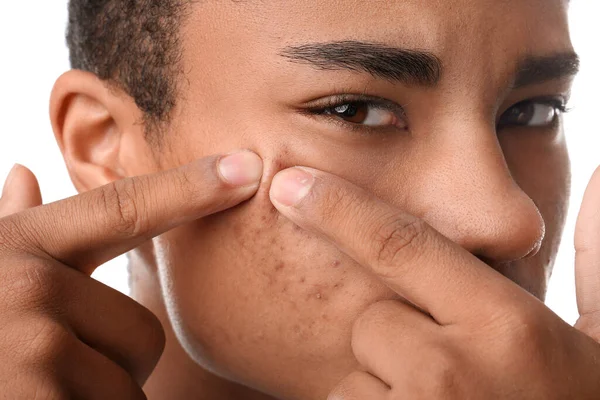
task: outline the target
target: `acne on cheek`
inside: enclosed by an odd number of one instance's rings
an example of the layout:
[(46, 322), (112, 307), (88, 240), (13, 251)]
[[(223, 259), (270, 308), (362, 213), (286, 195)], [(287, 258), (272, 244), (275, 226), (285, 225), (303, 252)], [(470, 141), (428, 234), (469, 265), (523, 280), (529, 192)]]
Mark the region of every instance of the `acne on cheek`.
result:
[(267, 186), (248, 202), (245, 220), (233, 218), (231, 227), (240, 246), (247, 252), (252, 252), (251, 258), (258, 259), (257, 271), (262, 275), (264, 290), (281, 300), (287, 299), (303, 307), (305, 302), (325, 303), (344, 288), (347, 271), (341, 259), (335, 256), (339, 253), (322, 239), (304, 230), (280, 214), (273, 206), (269, 199)]
[(243, 206), (244, 219), (232, 218), (232, 228), (241, 247), (254, 259), (258, 261), (256, 271), (260, 276), (264, 292), (279, 302), (284, 302), (296, 309), (306, 309), (308, 304), (311, 307), (327, 307), (328, 303), (337, 304), (336, 298), (343, 299), (342, 293), (346, 286), (346, 270), (337, 250), (320, 238), (304, 230), (280, 214), (270, 201), (269, 192), (273, 177), (282, 170), (298, 165), (304, 164), (297, 155), (285, 148), (280, 148), (274, 156), (266, 156), (261, 153), (265, 167), (262, 183), (256, 195)]
[[(288, 337), (293, 341), (297, 341), (299, 345), (308, 341), (312, 341), (321, 336), (332, 326), (343, 326), (345, 309), (344, 305), (349, 293), (346, 289), (346, 274), (343, 270), (344, 266), (340, 260), (335, 259), (331, 261), (318, 261), (313, 265), (296, 265), (282, 261), (275, 261), (263, 271), (266, 281), (265, 292), (270, 294), (277, 305), (277, 309), (284, 315), (294, 314), (294, 317), (289, 320), (290, 324), (282, 326), (280, 334)], [(323, 279), (322, 275), (329, 276), (327, 269), (340, 269), (341, 275), (332, 279)], [(310, 274), (313, 269), (319, 272)]]
[[(278, 286), (280, 293), (287, 293), (291, 285), (295, 285), (295, 290), (301, 289), (303, 296), (298, 297), (307, 301), (318, 300), (327, 301), (332, 293), (344, 289), (345, 283), (343, 278), (336, 282), (331, 282), (325, 283), (313, 281), (304, 274), (296, 272), (289, 273), (286, 269), (288, 267), (284, 261), (275, 263), (273, 268), (269, 270), (267, 275), (269, 283), (273, 286)], [(325, 266), (325, 268), (341, 268), (341, 263), (338, 259)], [(345, 275), (345, 271), (342, 270), (342, 275)]]

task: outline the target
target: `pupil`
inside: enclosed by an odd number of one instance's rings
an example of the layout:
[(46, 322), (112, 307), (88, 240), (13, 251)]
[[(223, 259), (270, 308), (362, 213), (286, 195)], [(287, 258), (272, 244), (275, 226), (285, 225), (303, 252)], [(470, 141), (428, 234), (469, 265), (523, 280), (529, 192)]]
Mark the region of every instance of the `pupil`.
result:
[(356, 116), (358, 112), (358, 108), (356, 105), (350, 104), (344, 104), (344, 105), (336, 107), (335, 108), (336, 113), (340, 114), (342, 116), (351, 118), (352, 117)]
[(525, 125), (527, 124), (532, 120), (535, 113), (535, 105), (531, 103), (529, 103), (518, 107), (520, 108), (516, 111), (518, 114), (517, 120), (519, 124)]

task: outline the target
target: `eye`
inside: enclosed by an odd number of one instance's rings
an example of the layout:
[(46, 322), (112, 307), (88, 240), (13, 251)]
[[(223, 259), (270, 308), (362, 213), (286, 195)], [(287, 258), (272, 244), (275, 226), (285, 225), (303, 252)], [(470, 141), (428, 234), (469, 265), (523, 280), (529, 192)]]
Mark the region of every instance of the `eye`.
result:
[(397, 125), (398, 119), (394, 112), (380, 108), (375, 105), (364, 102), (352, 102), (325, 109), (324, 114), (335, 116), (347, 122), (369, 126), (386, 126)]
[(354, 128), (376, 129), (390, 127), (401, 129), (406, 129), (407, 127), (402, 109), (396, 104), (380, 98), (370, 97), (363, 99), (349, 98), (342, 96), (326, 99), (327, 104), (311, 108), (309, 112), (314, 115), (320, 115), (332, 118), (338, 122)]
[(549, 127), (553, 125), (561, 114), (567, 111), (563, 100), (557, 99), (542, 99), (540, 100), (530, 100), (519, 103), (510, 108), (502, 115), (498, 125), (501, 128), (513, 126), (524, 127)]

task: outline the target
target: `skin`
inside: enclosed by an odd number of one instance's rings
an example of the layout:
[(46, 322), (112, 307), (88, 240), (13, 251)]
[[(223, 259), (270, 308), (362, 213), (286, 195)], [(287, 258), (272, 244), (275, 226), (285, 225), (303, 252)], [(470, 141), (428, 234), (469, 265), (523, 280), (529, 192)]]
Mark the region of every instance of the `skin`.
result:
[[(593, 182), (578, 230), (578, 292), (582, 318), (574, 330), (541, 304), (557, 249), (568, 199), (569, 164), (560, 122), (541, 128), (495, 128), (502, 115), (517, 103), (542, 96), (567, 96), (570, 77), (514, 89), (515, 71), (522, 57), (571, 52), (564, 1), (475, 1), (321, 2), (312, 0), (287, 4), (215, 2), (194, 6), (181, 31), (185, 80), (180, 86), (180, 102), (158, 143), (145, 137), (140, 113), (131, 98), (86, 73), (71, 70), (57, 81), (51, 100), (52, 125), (72, 178), (80, 193), (96, 189), (82, 199), (22, 212), (41, 203), (34, 177), (21, 169), (21, 190), (12, 185), (2, 199), (3, 215), (15, 214), (0, 222), (5, 237), (15, 236), (4, 255), (49, 254), (53, 260), (86, 273), (110, 257), (131, 249), (132, 297), (157, 317), (164, 330), (165, 350), (152, 374), (162, 344), (155, 320), (106, 288), (96, 289), (102, 302), (76, 292), (57, 305), (44, 296), (42, 310), (62, 309), (83, 296), (90, 307), (102, 303), (107, 322), (99, 351), (117, 365), (127, 391), (142, 385), (149, 398), (290, 399), (357, 398), (592, 398), (599, 389), (598, 307), (597, 226), (598, 183)], [(320, 70), (284, 59), (279, 52), (288, 45), (351, 39), (430, 51), (442, 61), (444, 71), (435, 88), (394, 83), (359, 72)], [(305, 115), (308, 102), (341, 93), (371, 94), (403, 105), (410, 132), (388, 129), (374, 134), (333, 123), (332, 117)], [(261, 157), (264, 171), (256, 192), (232, 195), (230, 185), (215, 185), (214, 154), (226, 154), (235, 149), (251, 149)], [(290, 204), (289, 166), (308, 166), (313, 190), (299, 204)], [(196, 161), (205, 174), (175, 172), (134, 182), (122, 178), (156, 173)], [(90, 362), (95, 384), (82, 389), (56, 383), (51, 390), (104, 391), (102, 367)], [(91, 285), (91, 279), (49, 276), (42, 282), (73, 279), (76, 287)], [(119, 197), (103, 209), (100, 201), (116, 189)], [(115, 334), (124, 321), (139, 321), (127, 333)], [(74, 212), (82, 222), (55, 219)], [(9, 230), (16, 225), (29, 227), (24, 234)], [(4, 258), (3, 264), (18, 265), (14, 258)], [(11, 268), (17, 279), (24, 272)], [(43, 359), (56, 360), (58, 351)], [(124, 204), (128, 223), (122, 222)]]

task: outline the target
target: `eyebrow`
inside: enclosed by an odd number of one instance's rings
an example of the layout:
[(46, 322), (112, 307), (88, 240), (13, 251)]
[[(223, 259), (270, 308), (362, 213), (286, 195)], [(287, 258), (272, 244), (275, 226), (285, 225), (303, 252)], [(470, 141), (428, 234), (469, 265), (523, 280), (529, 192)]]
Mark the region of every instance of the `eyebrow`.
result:
[(580, 61), (578, 55), (572, 52), (568, 52), (542, 57), (530, 57), (523, 60), (518, 67), (514, 87), (518, 88), (531, 85), (539, 84), (554, 80), (571, 77), (578, 73), (580, 65)]
[(419, 50), (411, 50), (387, 46), (382, 44), (358, 41), (334, 41), (336, 42), (313, 43), (296, 46), (288, 46), (281, 51), (280, 55), (295, 63), (306, 64), (321, 70), (347, 70), (355, 72), (366, 72), (376, 77), (399, 82), (409, 85), (415, 84), (423, 86), (433, 86), (439, 82), (442, 74), (442, 61), (432, 53)]
[[(355, 72), (366, 72), (376, 77), (411, 85), (434, 86), (441, 80), (443, 65), (438, 57), (427, 51), (404, 49), (377, 43), (358, 41), (336, 41), (321, 43), (313, 43), (295, 46), (288, 46), (279, 53), (291, 62), (310, 65), (315, 68), (323, 70), (347, 70)], [(518, 88), (543, 83), (553, 80), (571, 77), (578, 73), (580, 65), (580, 58), (574, 51), (547, 56), (539, 57), (529, 57), (520, 62), (517, 70), (514, 88)]]

